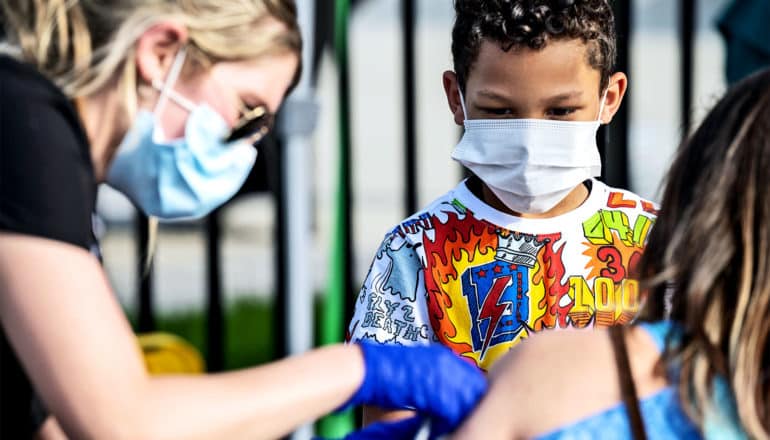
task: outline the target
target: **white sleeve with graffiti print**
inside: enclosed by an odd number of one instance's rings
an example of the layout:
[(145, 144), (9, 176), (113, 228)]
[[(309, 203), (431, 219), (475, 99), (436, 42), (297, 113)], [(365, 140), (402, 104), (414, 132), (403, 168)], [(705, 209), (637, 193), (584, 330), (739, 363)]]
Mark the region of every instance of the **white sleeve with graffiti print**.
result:
[(378, 250), (356, 302), (354, 315), (349, 328), (351, 342), (367, 340), (385, 344), (416, 345), (426, 345), (436, 340), (428, 316), (422, 259), (423, 250), (420, 244), (415, 245), (406, 236), (402, 237), (397, 233), (391, 233), (385, 239)]

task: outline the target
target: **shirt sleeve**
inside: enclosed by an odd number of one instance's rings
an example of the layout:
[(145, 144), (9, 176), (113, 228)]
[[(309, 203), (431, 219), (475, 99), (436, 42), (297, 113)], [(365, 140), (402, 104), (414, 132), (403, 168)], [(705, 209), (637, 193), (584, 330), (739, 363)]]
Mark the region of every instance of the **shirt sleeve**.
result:
[(356, 301), (354, 315), (349, 328), (349, 341), (355, 342), (368, 340), (384, 344), (415, 345), (428, 345), (436, 339), (430, 324), (427, 306), (423, 267), (421, 263), (419, 246), (396, 234), (390, 234), (383, 242), (377, 252), (368, 274)]
[(87, 145), (74, 111), (67, 101), (43, 94), (43, 90), (27, 87), (29, 94), (12, 79), (0, 86), (0, 230), (37, 236), (66, 242), (88, 249), (93, 241), (91, 218), (95, 201), (96, 186)]

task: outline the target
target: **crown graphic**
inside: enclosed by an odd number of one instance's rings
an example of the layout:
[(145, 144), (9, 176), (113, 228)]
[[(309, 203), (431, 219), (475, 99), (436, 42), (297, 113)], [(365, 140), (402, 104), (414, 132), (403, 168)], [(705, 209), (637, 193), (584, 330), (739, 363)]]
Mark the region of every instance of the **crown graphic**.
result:
[(495, 259), (513, 264), (525, 266), (529, 268), (533, 268), (537, 260), (537, 256), (543, 246), (549, 242), (548, 238), (540, 241), (533, 235), (518, 233), (513, 233), (497, 230), (498, 242), (498, 246), (496, 252)]

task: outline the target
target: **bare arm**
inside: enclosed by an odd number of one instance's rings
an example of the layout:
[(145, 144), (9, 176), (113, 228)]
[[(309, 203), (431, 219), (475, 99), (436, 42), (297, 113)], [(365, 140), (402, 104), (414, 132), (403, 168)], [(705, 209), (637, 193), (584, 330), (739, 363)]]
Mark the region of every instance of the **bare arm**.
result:
[(55, 241), (18, 235), (0, 234), (0, 320), (13, 346), (35, 387), (66, 433), (73, 438), (150, 439), (179, 438), (275, 438), (342, 405), (362, 382), (364, 370), (360, 349), (353, 346), (334, 346), (254, 369), (202, 377), (173, 377), (153, 378), (148, 376), (132, 332), (96, 259), (82, 249)]
[[(451, 438), (455, 440), (484, 438), (489, 440), (531, 438), (589, 417), (618, 404), (621, 399), (614, 356), (606, 330), (576, 330), (546, 331), (533, 336), (512, 350), (497, 362), (490, 373), (491, 388), (473, 414)], [(630, 361), (639, 396), (643, 398), (661, 390), (666, 384), (666, 378), (656, 373), (655, 366), (659, 358), (656, 346), (645, 331), (638, 328), (631, 328), (627, 333)], [(516, 405), (524, 401), (526, 405)]]

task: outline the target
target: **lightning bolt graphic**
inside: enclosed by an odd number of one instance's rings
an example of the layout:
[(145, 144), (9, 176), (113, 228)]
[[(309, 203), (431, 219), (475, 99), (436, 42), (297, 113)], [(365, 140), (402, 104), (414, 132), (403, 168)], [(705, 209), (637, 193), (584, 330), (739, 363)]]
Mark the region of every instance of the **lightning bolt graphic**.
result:
[(507, 275), (494, 280), (493, 284), (485, 300), (479, 313), (479, 319), (490, 319), (482, 347), (481, 356), (482, 360), (490, 343), (495, 330), (500, 321), (507, 306), (512, 303), (511, 301), (499, 302), (505, 289), (512, 283), (512, 275)]

